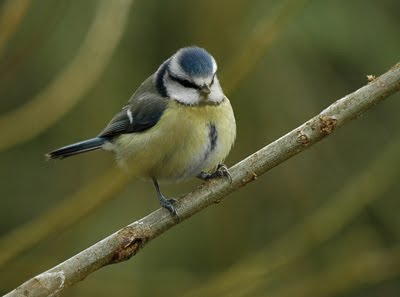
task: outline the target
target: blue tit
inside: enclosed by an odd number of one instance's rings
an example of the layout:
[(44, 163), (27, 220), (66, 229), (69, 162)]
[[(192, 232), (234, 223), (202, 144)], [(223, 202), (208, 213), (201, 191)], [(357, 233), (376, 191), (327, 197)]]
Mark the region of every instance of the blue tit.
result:
[(120, 112), (116, 114), (105, 128), (97, 137), (63, 147), (46, 154), (49, 159), (60, 159), (85, 152), (101, 149), (114, 152), (118, 163), (122, 167), (127, 169), (132, 175), (153, 180), (161, 206), (167, 208), (171, 213), (176, 215), (174, 204), (176, 200), (165, 197), (160, 190), (159, 181), (181, 181), (191, 177), (198, 177), (204, 180), (221, 176), (230, 177), (229, 172), (223, 162), (233, 145), (236, 135), (236, 125), (233, 110), (229, 100), (224, 94), (217, 77), (217, 65), (215, 59), (204, 49), (197, 47), (186, 47), (179, 50), (159, 67), (157, 71), (143, 82)]

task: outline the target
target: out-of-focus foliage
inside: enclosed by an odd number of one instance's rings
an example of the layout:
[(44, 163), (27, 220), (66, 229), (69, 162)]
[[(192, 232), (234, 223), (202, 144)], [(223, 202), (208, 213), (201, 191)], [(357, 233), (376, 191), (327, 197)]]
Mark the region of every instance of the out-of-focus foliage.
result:
[[(122, 38), (104, 71), (91, 89), (80, 99), (78, 104), (32, 140), (0, 152), (0, 239), (19, 226), (27, 224), (109, 169), (113, 163), (112, 154), (97, 152), (58, 162), (45, 162), (44, 153), (56, 147), (96, 135), (128, 99), (137, 86), (168, 57), (181, 47), (194, 44), (207, 48), (219, 63), (221, 85), (229, 85), (229, 96), (235, 111), (238, 129), (237, 142), (227, 162), (233, 164), (303, 122), (337, 99), (367, 83), (366, 74), (378, 75), (400, 60), (400, 2), (395, 0), (371, 1), (310, 1), (303, 7), (296, 6), (296, 1), (274, 1), (254, 0), (150, 1), (136, 0), (131, 7)], [(400, 289), (400, 262), (399, 172), (400, 154), (395, 154), (398, 147), (400, 96), (396, 94), (364, 116), (316, 146), (281, 165), (217, 205), (206, 210), (161, 236), (130, 261), (102, 269), (69, 290), (66, 296), (251, 296), (397, 296)], [(75, 57), (96, 14), (100, 1), (29, 1), (10, 17), (10, 4), (22, 1), (0, 1), (0, 117), (30, 101), (56, 78)], [(159, 206), (151, 183), (133, 181), (115, 199), (64, 231), (47, 239), (0, 267), (0, 293), (6, 293), (28, 278), (51, 267), (125, 225), (143, 216)], [(235, 79), (235, 73), (223, 72), (233, 64), (261, 20), (274, 20), (283, 5), (293, 5), (294, 10), (278, 29), (278, 35), (246, 76), (233, 87), (227, 79)], [(177, 197), (193, 188), (198, 180), (182, 184), (164, 186), (164, 192)], [(37, 111), (37, 119), (51, 115), (51, 109)], [(37, 122), (31, 120), (25, 124), (33, 127)]]

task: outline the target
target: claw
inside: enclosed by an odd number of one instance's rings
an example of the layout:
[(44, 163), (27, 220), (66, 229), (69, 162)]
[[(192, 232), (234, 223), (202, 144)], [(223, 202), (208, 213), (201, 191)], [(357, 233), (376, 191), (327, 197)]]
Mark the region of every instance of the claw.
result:
[(227, 177), (229, 180), (231, 184), (232, 182), (232, 177), (226, 165), (225, 165), (221, 163), (219, 164), (218, 165), (217, 170), (213, 173), (211, 173), (201, 172), (197, 177), (203, 180), (207, 180), (212, 179), (218, 177)]
[(232, 182), (232, 177), (226, 165), (224, 164), (219, 164), (217, 170), (217, 171), (221, 172), (221, 175), (228, 178), (231, 184)]
[(170, 211), (171, 214), (175, 216), (178, 216), (176, 210), (175, 206), (174, 205), (177, 201), (176, 199), (172, 198), (166, 198), (163, 196), (161, 196), (159, 200), (160, 200), (160, 205)]

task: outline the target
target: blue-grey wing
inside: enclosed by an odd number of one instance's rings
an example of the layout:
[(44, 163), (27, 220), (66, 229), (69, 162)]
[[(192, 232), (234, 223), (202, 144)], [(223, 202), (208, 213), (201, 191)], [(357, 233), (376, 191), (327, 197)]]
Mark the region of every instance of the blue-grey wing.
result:
[(153, 89), (146, 86), (149, 80), (149, 78), (138, 90), (132, 97), (126, 106), (124, 106), (120, 112), (116, 114), (106, 127), (99, 135), (99, 137), (108, 137), (112, 138), (121, 134), (141, 132), (155, 126), (162, 116), (167, 106), (168, 99), (160, 96)]

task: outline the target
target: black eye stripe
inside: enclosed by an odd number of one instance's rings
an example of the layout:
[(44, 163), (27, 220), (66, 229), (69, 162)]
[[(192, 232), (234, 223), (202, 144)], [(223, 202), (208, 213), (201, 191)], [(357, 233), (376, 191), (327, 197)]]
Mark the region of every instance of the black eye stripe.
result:
[(187, 88), (190, 88), (198, 90), (201, 89), (199, 86), (187, 80), (183, 79), (180, 78), (173, 75), (169, 72), (168, 73), (169, 77), (174, 81)]

